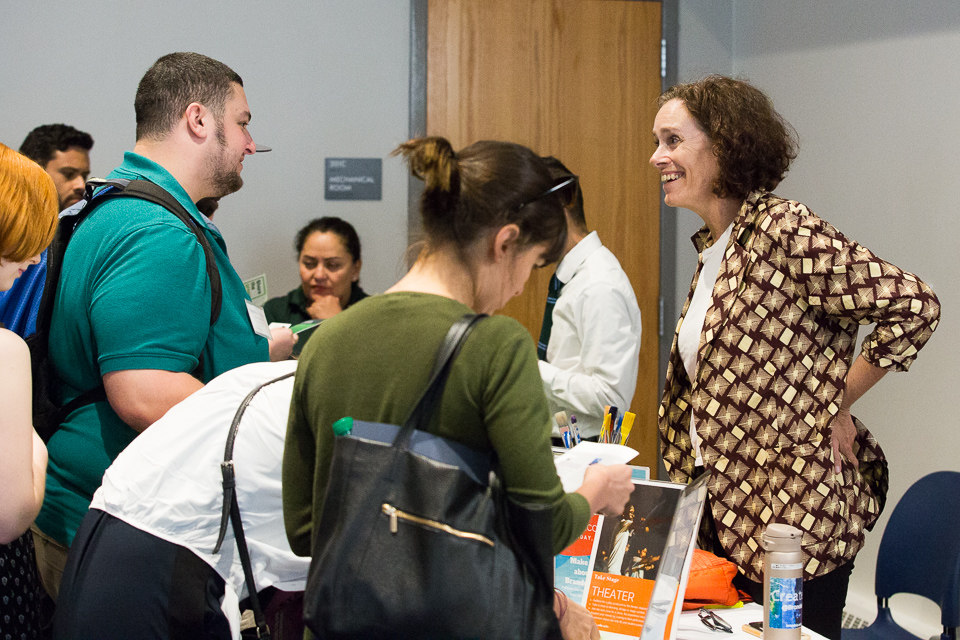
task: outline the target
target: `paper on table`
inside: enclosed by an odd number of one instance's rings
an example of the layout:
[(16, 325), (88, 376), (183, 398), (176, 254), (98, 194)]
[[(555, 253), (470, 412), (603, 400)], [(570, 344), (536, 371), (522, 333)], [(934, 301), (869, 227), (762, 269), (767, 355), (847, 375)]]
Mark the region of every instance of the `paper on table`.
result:
[(637, 456), (637, 452), (628, 446), (614, 444), (590, 442), (584, 441), (554, 459), (558, 474), (560, 478), (565, 492), (574, 492), (582, 486), (586, 468), (592, 464), (602, 464), (606, 465), (625, 464)]

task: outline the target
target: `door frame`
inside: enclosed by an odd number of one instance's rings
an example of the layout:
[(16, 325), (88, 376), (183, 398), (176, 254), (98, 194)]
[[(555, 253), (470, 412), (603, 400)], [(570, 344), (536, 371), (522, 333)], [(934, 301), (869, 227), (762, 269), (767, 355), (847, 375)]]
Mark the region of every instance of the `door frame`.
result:
[[(659, 278), (660, 292), (658, 325), (659, 341), (659, 388), (663, 388), (672, 341), (671, 332), (679, 313), (676, 298), (676, 268), (677, 218), (676, 209), (665, 205), (661, 197), (660, 214), (660, 259)], [(427, 106), (427, 38), (428, 0), (410, 0), (410, 68), (409, 91), (409, 138), (422, 137), (426, 132)], [(661, 2), (662, 41), (661, 89), (665, 90), (677, 83), (678, 55), (677, 36), (679, 28), (678, 8), (679, 0), (627, 0), (628, 1)], [(424, 184), (419, 179), (408, 176), (408, 245), (418, 240), (422, 231), (419, 213), (419, 203)], [(658, 450), (659, 470), (657, 477), (666, 478), (661, 456)]]

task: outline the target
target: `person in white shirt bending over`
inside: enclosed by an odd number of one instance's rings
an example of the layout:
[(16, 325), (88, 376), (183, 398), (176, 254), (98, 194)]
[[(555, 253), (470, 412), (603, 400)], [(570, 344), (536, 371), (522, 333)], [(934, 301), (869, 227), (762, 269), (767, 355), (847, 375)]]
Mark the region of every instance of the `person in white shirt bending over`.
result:
[[(617, 406), (622, 412), (629, 409), (636, 388), (641, 332), (640, 309), (628, 278), (614, 254), (603, 246), (596, 232), (590, 232), (586, 224), (582, 192), (578, 191), (572, 205), (565, 210), (567, 222), (567, 239), (563, 255), (552, 280), (538, 348), (540, 374), (552, 413), (563, 410), (576, 416), (582, 438), (596, 438), (600, 433), (605, 405)], [(545, 157), (554, 176), (573, 175), (559, 160)], [(554, 436), (560, 436), (555, 425)]]
[[(283, 527), (281, 495), (281, 464), (296, 361), (250, 363), (222, 374), (172, 408), (159, 421), (134, 439), (108, 468), (71, 547), (54, 617), (53, 638), (96, 638), (100, 640), (197, 638), (240, 639), (240, 600), (249, 595), (233, 530), (229, 525), (218, 549), (224, 495), (221, 467), (228, 437), (241, 405), (245, 403), (231, 453), (236, 475), (235, 490), (258, 593), (271, 586), (286, 592), (303, 591), (310, 559), (292, 554)], [(247, 394), (265, 384), (252, 398)]]

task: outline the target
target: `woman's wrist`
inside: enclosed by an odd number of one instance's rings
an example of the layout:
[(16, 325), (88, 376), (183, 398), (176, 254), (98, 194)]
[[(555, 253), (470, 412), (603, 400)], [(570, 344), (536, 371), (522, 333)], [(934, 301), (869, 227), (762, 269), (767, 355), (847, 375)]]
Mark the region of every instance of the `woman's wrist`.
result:
[(555, 595), (556, 613), (558, 621), (562, 621), (567, 612), (568, 604), (568, 600), (566, 595), (562, 590), (555, 588)]

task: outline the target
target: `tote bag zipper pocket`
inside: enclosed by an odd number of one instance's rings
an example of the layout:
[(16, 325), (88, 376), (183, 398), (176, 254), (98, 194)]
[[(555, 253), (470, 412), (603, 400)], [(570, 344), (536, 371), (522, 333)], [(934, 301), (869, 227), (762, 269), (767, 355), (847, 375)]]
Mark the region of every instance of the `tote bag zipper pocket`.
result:
[(400, 510), (390, 504), (384, 503), (382, 506), (382, 512), (388, 516), (390, 520), (389, 525), (391, 533), (396, 534), (398, 531), (398, 521), (401, 519), (429, 528), (444, 532), (460, 538), (468, 539), (484, 543), (492, 547), (495, 546), (494, 542), (487, 537), (480, 534), (458, 530), (443, 523), (413, 515)]

